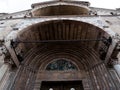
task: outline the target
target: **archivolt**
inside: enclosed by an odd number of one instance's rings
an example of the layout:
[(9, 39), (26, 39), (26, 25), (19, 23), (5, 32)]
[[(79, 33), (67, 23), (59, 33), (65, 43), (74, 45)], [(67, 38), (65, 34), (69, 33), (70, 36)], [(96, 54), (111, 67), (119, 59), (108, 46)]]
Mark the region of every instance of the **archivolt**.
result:
[(99, 60), (98, 56), (93, 49), (84, 47), (84, 46), (77, 47), (69, 46), (65, 45), (64, 47), (58, 47), (52, 48), (51, 46), (49, 47), (50, 46), (46, 47), (44, 45), (44, 48), (39, 48), (39, 49), (37, 48), (31, 49), (30, 53), (27, 55), (24, 61), (24, 64), (30, 67), (34, 67), (32, 68), (37, 69), (39, 68), (39, 70), (45, 70), (46, 67), (52, 60), (60, 58), (66, 58), (70, 60), (72, 61), (70, 62), (74, 62), (77, 67), (78, 65), (79, 70), (83, 70), (83, 69), (85, 70), (92, 67), (93, 66), (100, 62), (100, 58)]

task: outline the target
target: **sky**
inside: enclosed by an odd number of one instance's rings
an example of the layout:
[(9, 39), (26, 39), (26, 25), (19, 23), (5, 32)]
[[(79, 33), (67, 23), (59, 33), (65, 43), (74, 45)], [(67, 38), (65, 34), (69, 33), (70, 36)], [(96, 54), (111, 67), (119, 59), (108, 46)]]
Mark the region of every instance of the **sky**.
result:
[[(20, 11), (24, 10), (31, 9), (31, 5), (32, 3), (36, 3), (41, 2), (48, 1), (50, 0), (0, 0), (0, 13), (11, 13)], [(120, 8), (120, 0), (83, 0), (84, 1), (88, 1), (92, 4), (89, 6), (94, 7), (105, 8), (109, 9), (113, 9)], [(83, 1), (81, 0), (79, 0), (81, 1)]]

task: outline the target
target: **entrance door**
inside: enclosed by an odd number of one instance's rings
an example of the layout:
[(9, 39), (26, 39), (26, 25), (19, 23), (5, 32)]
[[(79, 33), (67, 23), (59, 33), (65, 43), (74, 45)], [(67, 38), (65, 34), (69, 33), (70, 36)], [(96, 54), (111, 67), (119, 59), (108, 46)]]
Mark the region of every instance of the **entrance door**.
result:
[(41, 85), (41, 89), (39, 90), (85, 90), (83, 88), (82, 81), (43, 81)]

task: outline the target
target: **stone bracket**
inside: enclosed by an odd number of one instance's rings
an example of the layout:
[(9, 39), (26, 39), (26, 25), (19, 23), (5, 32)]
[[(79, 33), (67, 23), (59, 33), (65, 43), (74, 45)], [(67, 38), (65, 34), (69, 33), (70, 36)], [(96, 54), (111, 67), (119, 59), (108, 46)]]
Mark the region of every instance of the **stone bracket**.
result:
[(20, 61), (19, 61), (14, 49), (11, 45), (11, 41), (9, 41), (5, 43), (5, 45), (10, 54), (11, 57), (17, 67), (19, 67), (20, 63)]
[[(113, 59), (111, 58), (115, 59), (116, 59), (119, 52), (120, 48), (120, 37), (117, 33), (113, 38), (112, 36), (113, 41), (108, 50), (108, 52), (106, 56), (105, 62), (107, 65), (110, 61), (111, 60)], [(115, 58), (115, 57), (116, 57), (116, 58)]]

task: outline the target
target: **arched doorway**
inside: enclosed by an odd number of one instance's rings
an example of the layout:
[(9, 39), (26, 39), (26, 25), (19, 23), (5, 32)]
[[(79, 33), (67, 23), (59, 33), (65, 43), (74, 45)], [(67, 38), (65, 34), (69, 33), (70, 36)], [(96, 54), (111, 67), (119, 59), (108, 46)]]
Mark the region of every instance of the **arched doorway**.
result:
[(58, 82), (54, 81), (46, 81), (48, 82), (44, 81), (43, 80), (40, 90), (85, 90), (83, 88), (82, 81), (56, 81)]
[[(79, 80), (71, 81), (73, 80), (69, 81), (65, 80), (67, 81), (42, 81), (40, 90), (83, 90), (82, 80), (78, 81)], [(64, 58), (59, 58), (59, 59), (54, 61), (54, 60), (47, 65), (46, 70), (49, 71), (58, 71), (56, 72), (61, 71), (67, 71), (65, 72), (72, 71), (78, 71), (78, 69), (76, 65), (74, 65), (71, 61), (70, 63), (70, 59), (68, 62), (65, 58), (63, 59)], [(58, 72), (57, 74), (59, 74)], [(55, 78), (54, 76), (53, 78)], [(64, 74), (63, 75), (64, 77)]]
[[(110, 77), (103, 62), (104, 58), (101, 61), (100, 56), (107, 53), (107, 49), (109, 48), (109, 45), (106, 40), (110, 37), (105, 31), (95, 26), (88, 23), (81, 22), (72, 20), (52, 20), (54, 21), (49, 21), (32, 25), (28, 27), (23, 30), (21, 30), (17, 36), (16, 40), (17, 44), (15, 48), (16, 52), (20, 52), (22, 49), (23, 58), (22, 65), (19, 69), (18, 72), (19, 72), (17, 76), (15, 81), (13, 90), (19, 88), (31, 90), (34, 89), (40, 89), (42, 84), (42, 82), (49, 81), (53, 83), (54, 81), (56, 82), (61, 81), (61, 83), (64, 83), (64, 81), (77, 81), (77, 80), (83, 83), (83, 89), (87, 88), (95, 90), (105, 88), (109, 89), (114, 86), (111, 79), (109, 79)], [(70, 62), (70, 66), (71, 64), (75, 68), (67, 71), (63, 69), (64, 66), (62, 67), (63, 71), (57, 70), (56, 71), (46, 70), (46, 66), (48, 68), (49, 65), (53, 64), (55, 60), (57, 60), (61, 59), (66, 63)], [(101, 53), (101, 47), (103, 51)], [(64, 61), (65, 58), (68, 61)], [(111, 85), (107, 84), (111, 82)], [(59, 61), (56, 63), (60, 63)], [(78, 70), (74, 70), (76, 68)], [(50, 66), (49, 69), (51, 68)]]

